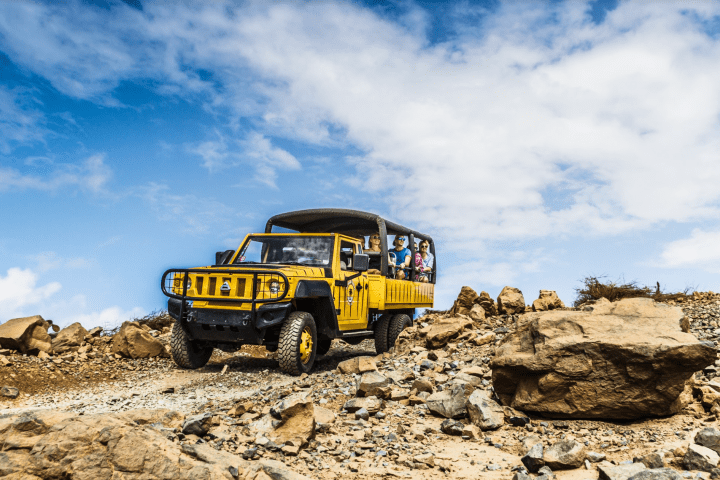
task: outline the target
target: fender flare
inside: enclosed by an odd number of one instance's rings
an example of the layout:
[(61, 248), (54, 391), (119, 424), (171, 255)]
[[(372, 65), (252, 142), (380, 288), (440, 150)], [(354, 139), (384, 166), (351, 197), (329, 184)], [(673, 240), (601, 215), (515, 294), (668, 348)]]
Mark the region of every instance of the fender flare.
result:
[(318, 280), (300, 280), (296, 288), (294, 296), (294, 300), (300, 300), (299, 304), (305, 299), (315, 299), (319, 301), (321, 307), (320, 312), (315, 312), (315, 320), (319, 332), (330, 338), (336, 338), (340, 336), (337, 315), (334, 305), (334, 299), (330, 285), (326, 281)]

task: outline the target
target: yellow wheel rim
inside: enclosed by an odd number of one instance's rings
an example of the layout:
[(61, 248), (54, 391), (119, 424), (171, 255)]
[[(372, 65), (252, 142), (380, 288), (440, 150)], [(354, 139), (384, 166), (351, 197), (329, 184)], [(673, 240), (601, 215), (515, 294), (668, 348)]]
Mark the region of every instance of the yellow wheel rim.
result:
[(300, 341), (299, 350), (301, 361), (305, 365), (310, 359), (312, 351), (313, 344), (312, 333), (309, 327), (307, 325), (301, 333), (301, 337)]

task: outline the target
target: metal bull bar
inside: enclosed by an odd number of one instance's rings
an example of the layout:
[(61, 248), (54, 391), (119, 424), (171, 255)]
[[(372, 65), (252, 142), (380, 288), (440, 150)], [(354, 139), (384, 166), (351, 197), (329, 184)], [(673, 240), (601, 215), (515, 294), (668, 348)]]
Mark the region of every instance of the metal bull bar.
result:
[[(178, 316), (181, 326), (186, 330), (184, 322), (185, 304), (187, 300), (196, 301), (205, 301), (235, 303), (251, 303), (252, 318), (255, 318), (257, 303), (277, 303), (283, 300), (289, 293), (289, 282), (287, 276), (281, 272), (262, 270), (198, 269), (170, 269), (164, 272), (161, 279), (161, 290), (168, 297), (180, 300), (180, 311)], [(231, 275), (235, 276), (242, 275), (252, 275), (252, 298), (222, 297), (218, 296), (208, 297), (195, 296), (187, 297), (188, 278), (190, 273), (200, 273), (208, 275)], [(268, 298), (258, 299), (258, 280), (262, 277), (269, 277), (274, 278), (284, 284), (283, 292), (276, 298)], [(177, 275), (182, 275), (182, 295), (171, 292)]]

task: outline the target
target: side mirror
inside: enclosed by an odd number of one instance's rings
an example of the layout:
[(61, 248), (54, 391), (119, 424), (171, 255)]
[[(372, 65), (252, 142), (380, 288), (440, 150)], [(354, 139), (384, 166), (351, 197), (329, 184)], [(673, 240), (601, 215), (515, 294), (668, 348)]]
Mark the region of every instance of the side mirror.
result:
[(368, 270), (369, 266), (369, 255), (365, 254), (353, 254), (353, 270), (359, 272), (364, 272)]
[(235, 252), (235, 250), (227, 250), (223, 252), (216, 252), (216, 260), (215, 265), (222, 265), (226, 263), (232, 256)]

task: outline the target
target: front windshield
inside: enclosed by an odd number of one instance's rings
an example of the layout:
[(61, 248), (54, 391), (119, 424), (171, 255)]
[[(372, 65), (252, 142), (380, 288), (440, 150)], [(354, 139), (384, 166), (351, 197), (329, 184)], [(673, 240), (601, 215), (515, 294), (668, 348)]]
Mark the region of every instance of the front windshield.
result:
[(235, 260), (234, 264), (258, 263), (263, 264), (299, 264), (326, 267), (331, 267), (334, 237), (300, 236), (284, 236), (280, 237), (264, 236), (250, 237)]

